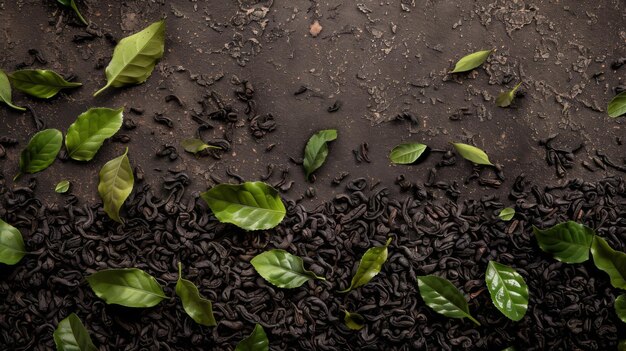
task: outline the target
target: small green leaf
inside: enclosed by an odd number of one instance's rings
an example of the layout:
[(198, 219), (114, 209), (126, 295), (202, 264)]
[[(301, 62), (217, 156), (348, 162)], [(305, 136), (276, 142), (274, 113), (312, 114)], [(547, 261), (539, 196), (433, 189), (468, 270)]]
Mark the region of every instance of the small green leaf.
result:
[(49, 167), (55, 160), (61, 148), (63, 139), (62, 133), (56, 129), (47, 129), (39, 132), (34, 135), (25, 149), (21, 152), (19, 163), (19, 168), (21, 173), (37, 173)]
[(283, 250), (273, 249), (262, 253), (254, 257), (251, 262), (256, 271), (266, 280), (272, 284), (280, 288), (295, 288), (300, 286), (311, 279), (316, 279), (325, 280), (325, 278), (316, 276), (313, 272), (304, 269), (303, 260), (299, 257), (291, 254)]
[(93, 343), (86, 328), (76, 314), (72, 313), (58, 324), (57, 329), (54, 331), (53, 336), (56, 346), (57, 351), (97, 351), (96, 347)]
[(620, 289), (626, 290), (626, 253), (614, 250), (604, 239), (596, 235), (593, 239), (593, 243), (591, 246), (591, 252), (593, 256), (593, 260), (596, 267), (605, 272), (609, 275), (611, 284), (613, 286)]
[(77, 6), (74, 0), (58, 0), (59, 3), (67, 7), (68, 7), (72, 8), (83, 24), (88, 25), (88, 23), (84, 17), (82, 15), (77, 7)]
[(500, 211), (499, 215), (498, 215), (501, 220), (505, 221), (509, 221), (514, 217), (515, 213), (515, 209), (510, 207), (506, 208), (504, 208), (504, 209)]
[(445, 279), (432, 275), (418, 276), (417, 278), (420, 294), (425, 303), (436, 312), (445, 316), (453, 318), (468, 318), (476, 324), (481, 325), (478, 321), (470, 315), (469, 308), (467, 302), (462, 294), (452, 283)]
[(620, 340), (618, 346), (618, 351), (626, 351), (626, 339), (624, 340)]
[(26, 108), (14, 105), (12, 102), (12, 93), (10, 84), (9, 79), (4, 71), (0, 70), (0, 101), (4, 102), (10, 107), (17, 110), (25, 112)]
[(344, 321), (347, 327), (352, 330), (359, 330), (363, 328), (365, 323), (365, 320), (360, 314), (356, 313), (351, 313), (346, 310), (344, 310), (345, 315), (344, 317)]
[(220, 222), (231, 223), (241, 228), (248, 230), (261, 230), (275, 228), (283, 219), (286, 212), (284, 205), (276, 189), (262, 182), (247, 182), (238, 185), (224, 184), (218, 185), (201, 194), (201, 196), (207, 203), (216, 217)]
[(361, 259), (356, 273), (353, 277), (350, 286), (346, 289), (339, 292), (341, 293), (348, 292), (366, 284), (379, 273), (388, 256), (388, 247), (393, 239), (390, 236), (384, 246), (371, 248), (367, 250)]
[(335, 140), (337, 137), (337, 131), (333, 129), (321, 130), (314, 134), (308, 141), (305, 148), (303, 165), (306, 175), (307, 181), (313, 172), (322, 166), (327, 157), (329, 151), (328, 148), (328, 142)]
[(620, 294), (616, 299), (614, 303), (614, 307), (617, 315), (625, 324), (626, 322), (626, 294)]
[(516, 348), (512, 346), (511, 346), (509, 347), (508, 347), (502, 350), (503, 351), (516, 351)]
[(202, 297), (199, 292), (198, 287), (190, 281), (182, 278), (182, 265), (179, 261), (178, 265), (179, 273), (179, 278), (176, 285), (176, 293), (181, 299), (185, 311), (196, 323), (207, 326), (216, 326), (217, 324), (213, 314), (211, 301)]
[(523, 82), (519, 82), (512, 90), (504, 92), (503, 93), (502, 91), (496, 99), (496, 105), (500, 107), (506, 107), (510, 106), (515, 97), (516, 92), (522, 83)]
[(61, 180), (55, 187), (55, 192), (60, 193), (65, 193), (69, 190), (70, 184), (71, 183), (67, 180)]
[(201, 140), (196, 138), (191, 138), (189, 139), (185, 139), (181, 141), (181, 146), (183, 146), (184, 150), (190, 153), (196, 154), (206, 149), (220, 149), (220, 147), (209, 145), (205, 143)]
[(469, 161), (479, 165), (488, 165), (493, 166), (489, 159), (488, 155), (482, 150), (474, 146), (462, 143), (452, 143), (457, 152), (464, 158)]
[(533, 231), (542, 250), (553, 255), (554, 258), (565, 263), (580, 263), (586, 261), (589, 257), (589, 251), (595, 234), (593, 230), (581, 224), (571, 221), (558, 224), (550, 228), (543, 230), (533, 226)]
[(145, 82), (151, 74), (156, 64), (157, 60), (163, 56), (165, 39), (165, 19), (152, 24), (141, 31), (128, 37), (122, 39), (116, 46), (111, 60), (106, 69), (107, 84), (93, 95), (96, 96), (109, 87), (120, 87), (132, 84), (139, 84)]
[(266, 334), (263, 328), (260, 324), (256, 324), (254, 330), (250, 335), (239, 342), (234, 351), (269, 351), (269, 342), (267, 338)]
[(415, 162), (423, 153), (426, 149), (427, 145), (422, 144), (418, 143), (404, 143), (406, 144), (401, 144), (394, 147), (389, 156), (391, 161), (396, 164), (410, 164)]
[(608, 105), (607, 110), (609, 117), (616, 118), (622, 116), (626, 114), (626, 91), (623, 91), (614, 97)]
[(122, 223), (119, 214), (120, 208), (132, 191), (134, 183), (134, 177), (127, 154), (129, 149), (127, 147), (124, 154), (106, 163), (102, 168), (99, 174), (100, 181), (98, 187), (99, 194), (104, 204), (104, 210), (112, 220)]
[(494, 304), (505, 316), (514, 321), (520, 321), (524, 316), (528, 307), (528, 288), (522, 276), (512, 268), (494, 261), (490, 261), (487, 269), (485, 278), (487, 286)]
[(19, 230), (0, 219), (0, 262), (9, 265), (13, 265), (19, 262), (23, 258), (26, 253), (22, 236)]
[(161, 287), (154, 277), (139, 269), (135, 268), (127, 268), (123, 269), (105, 269), (92, 274), (86, 278), (91, 288), (98, 297), (102, 299), (108, 304), (115, 304), (130, 307), (135, 307), (142, 308), (155, 306), (166, 297)]
[(57, 73), (51, 70), (38, 70), (28, 69), (26, 70), (20, 70), (10, 73), (9, 77), (14, 88), (35, 97), (47, 99), (56, 95), (61, 89), (78, 87), (82, 85), (81, 83), (73, 82), (68, 82)]
[(482, 65), (493, 51), (494, 50), (487, 50), (483, 51), (478, 51), (463, 57), (456, 64), (454, 70), (449, 73), (457, 73), (469, 71)]
[(65, 143), (70, 157), (75, 160), (82, 161), (88, 161), (92, 159), (98, 151), (106, 139), (112, 137), (121, 128), (123, 121), (123, 108), (116, 109), (104, 108), (92, 108), (79, 115), (75, 122), (70, 125), (67, 132)]

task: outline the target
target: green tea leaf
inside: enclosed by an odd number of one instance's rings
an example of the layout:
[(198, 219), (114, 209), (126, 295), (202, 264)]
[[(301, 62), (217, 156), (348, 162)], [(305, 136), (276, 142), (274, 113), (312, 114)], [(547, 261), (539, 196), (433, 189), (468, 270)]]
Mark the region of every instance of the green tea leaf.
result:
[(166, 297), (161, 287), (154, 277), (139, 269), (135, 268), (127, 268), (123, 269), (105, 269), (92, 274), (86, 278), (91, 288), (98, 297), (102, 299), (108, 304), (115, 304), (130, 307), (135, 307), (142, 308), (155, 306)]
[(305, 148), (303, 165), (306, 175), (307, 180), (309, 179), (310, 175), (322, 165), (326, 159), (329, 151), (327, 143), (336, 139), (337, 137), (337, 131), (333, 129), (321, 130), (314, 134), (308, 141)]
[(481, 325), (478, 321), (470, 315), (469, 308), (467, 302), (462, 294), (452, 283), (445, 279), (432, 275), (418, 276), (417, 278), (420, 294), (425, 303), (436, 312), (445, 316), (455, 318), (468, 318), (476, 324)]
[(346, 289), (339, 292), (341, 293), (348, 292), (366, 284), (379, 273), (388, 256), (388, 247), (393, 239), (390, 236), (384, 246), (371, 248), (367, 250), (361, 259), (356, 273), (353, 277), (350, 286)]
[(528, 307), (528, 288), (522, 276), (512, 268), (494, 261), (490, 261), (487, 269), (485, 278), (487, 286), (494, 304), (505, 316), (514, 321), (520, 321), (524, 316)]
[(410, 164), (415, 162), (423, 153), (426, 149), (427, 145), (422, 144), (418, 143), (404, 143), (406, 144), (401, 144), (394, 147), (389, 156), (391, 161), (396, 164)]
[(152, 24), (138, 33), (134, 34), (119, 41), (115, 49), (111, 60), (106, 69), (107, 84), (93, 95), (95, 96), (109, 87), (120, 87), (132, 84), (137, 84), (145, 82), (151, 74), (158, 59), (162, 57), (164, 52), (165, 34), (165, 19)]
[(54, 331), (53, 336), (56, 346), (57, 351), (97, 351), (96, 347), (93, 343), (86, 328), (76, 314), (72, 313), (58, 324), (57, 329)]
[(65, 193), (69, 190), (70, 184), (71, 183), (67, 180), (61, 180), (55, 187), (55, 192), (60, 193)]
[(493, 166), (489, 159), (487, 154), (482, 150), (474, 146), (462, 143), (452, 143), (457, 152), (464, 158), (469, 161), (479, 165), (488, 165)]
[(78, 87), (82, 85), (81, 83), (73, 82), (68, 82), (57, 73), (51, 70), (38, 70), (28, 69), (26, 70), (20, 70), (10, 73), (9, 77), (14, 88), (35, 97), (48, 99), (56, 95), (61, 89)]
[(84, 17), (82, 15), (77, 7), (77, 6), (74, 0), (58, 0), (59, 3), (67, 7), (68, 7), (72, 8), (83, 24), (88, 25), (88, 23)]
[(626, 290), (626, 253), (614, 250), (604, 239), (596, 235), (591, 246), (591, 252), (593, 256), (593, 260), (596, 267), (605, 272), (609, 275), (611, 284), (613, 286), (620, 289)]
[(506, 107), (510, 106), (515, 97), (516, 92), (522, 83), (523, 82), (519, 82), (512, 90), (504, 92), (503, 93), (502, 91), (496, 99), (496, 105), (500, 107)]
[(112, 220), (122, 223), (119, 215), (119, 211), (124, 202), (132, 191), (134, 183), (134, 177), (127, 154), (129, 149), (127, 147), (124, 154), (106, 163), (102, 168), (99, 174), (100, 181), (98, 187), (99, 194), (103, 201), (105, 211)]
[(463, 57), (456, 64), (454, 70), (449, 73), (457, 73), (469, 71), (482, 65), (493, 51), (494, 50), (488, 50), (484, 51), (478, 51)]
[(9, 79), (4, 71), (0, 70), (0, 101), (4, 102), (10, 107), (17, 110), (25, 112), (26, 108), (14, 105), (12, 102), (12, 93), (10, 84)]
[(116, 109), (102, 108), (92, 108), (79, 115), (76, 121), (71, 124), (67, 132), (65, 143), (70, 157), (75, 160), (82, 161), (88, 161), (92, 159), (98, 151), (106, 139), (112, 137), (121, 128), (123, 121), (123, 108)]
[(509, 208), (504, 208), (504, 209), (500, 211), (499, 215), (498, 215), (501, 220), (505, 221), (509, 221), (514, 217), (515, 213), (515, 212), (514, 208), (508, 207)]
[(178, 265), (179, 271), (179, 278), (176, 285), (176, 293), (181, 299), (185, 311), (196, 323), (207, 326), (216, 326), (217, 324), (213, 314), (211, 301), (202, 297), (199, 292), (198, 287), (190, 281), (182, 278), (182, 265), (179, 261)]
[(626, 114), (626, 90), (617, 95), (612, 99), (608, 105), (607, 110), (609, 117), (616, 118), (622, 116)]
[(256, 271), (266, 280), (272, 284), (280, 288), (295, 288), (300, 286), (311, 279), (316, 279), (325, 280), (325, 278), (316, 276), (313, 272), (304, 269), (303, 260), (299, 257), (291, 254), (283, 250), (273, 249), (262, 253), (254, 257), (251, 262)]
[(269, 342), (267, 338), (266, 334), (263, 328), (260, 324), (256, 324), (254, 329), (252, 333), (247, 337), (239, 342), (234, 351), (269, 351)]
[(347, 327), (352, 330), (359, 330), (363, 328), (365, 323), (365, 320), (360, 314), (356, 313), (351, 313), (346, 310), (344, 310), (345, 315), (344, 317), (344, 321)]
[(617, 315), (625, 324), (626, 322), (626, 294), (620, 294), (616, 299), (614, 303), (614, 307)]
[(247, 182), (238, 185), (224, 184), (218, 185), (201, 194), (201, 196), (208, 204), (215, 216), (220, 222), (231, 223), (241, 228), (248, 230), (261, 230), (275, 228), (283, 219), (286, 212), (284, 205), (276, 189), (262, 182)]
[(196, 138), (191, 138), (189, 139), (185, 139), (181, 141), (181, 146), (183, 146), (184, 150), (190, 153), (196, 154), (206, 149), (220, 149), (220, 147), (209, 145), (205, 143), (201, 140)]
[(554, 258), (565, 263), (580, 263), (586, 261), (589, 257), (589, 251), (595, 234), (593, 230), (581, 224), (571, 221), (558, 224), (548, 229), (542, 230), (533, 226), (533, 231), (542, 250), (553, 255)]
[(618, 346), (618, 351), (626, 351), (626, 339), (624, 340), (620, 340)]
[(511, 346), (509, 347), (508, 347), (502, 350), (503, 351), (516, 351), (516, 348), (512, 346)]
[(21, 153), (19, 161), (19, 168), (21, 173), (37, 173), (49, 167), (55, 160), (61, 148), (63, 139), (62, 133), (56, 129), (46, 129), (37, 133), (32, 137), (27, 146)]
[(19, 262), (23, 258), (26, 253), (22, 236), (19, 230), (0, 219), (0, 262), (9, 265), (13, 265)]

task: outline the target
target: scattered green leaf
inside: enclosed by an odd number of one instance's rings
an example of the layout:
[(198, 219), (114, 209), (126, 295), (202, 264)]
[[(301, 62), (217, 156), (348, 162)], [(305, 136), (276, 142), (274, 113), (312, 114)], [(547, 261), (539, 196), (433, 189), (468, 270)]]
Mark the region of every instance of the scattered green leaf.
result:
[(198, 289), (195, 284), (188, 280), (182, 278), (182, 265), (179, 261), (178, 265), (179, 273), (179, 278), (176, 285), (176, 293), (181, 299), (185, 311), (196, 323), (207, 326), (216, 326), (217, 324), (214, 317), (212, 309), (212, 304), (210, 300), (203, 298), (200, 294)]
[(78, 87), (82, 85), (81, 83), (67, 81), (57, 73), (51, 70), (30, 69), (14, 71), (8, 75), (14, 88), (35, 97), (47, 99), (56, 95), (61, 89)]
[(457, 152), (464, 158), (469, 161), (479, 165), (488, 165), (493, 166), (489, 159), (487, 154), (482, 150), (474, 146), (462, 143), (452, 143)]
[(276, 189), (262, 182), (247, 182), (238, 185), (224, 184), (218, 185), (201, 194), (201, 196), (207, 203), (216, 217), (220, 222), (231, 223), (241, 228), (248, 230), (261, 230), (275, 228), (283, 219), (286, 212), (284, 205)]
[(266, 280), (272, 284), (280, 288), (295, 288), (300, 286), (310, 279), (316, 279), (325, 280), (325, 278), (317, 276), (312, 272), (304, 269), (303, 260), (299, 257), (291, 254), (283, 250), (278, 249), (274, 249), (262, 253), (254, 257), (251, 262), (257, 272)]
[(23, 258), (26, 253), (22, 236), (19, 230), (0, 219), (0, 262), (9, 265), (13, 265), (19, 262)]
[(616, 118), (622, 116), (626, 114), (626, 91), (623, 91), (614, 97), (610, 102), (607, 107), (607, 111), (610, 117)]
[(462, 294), (452, 283), (445, 279), (432, 275), (418, 276), (417, 278), (420, 294), (425, 303), (436, 312), (445, 316), (455, 318), (468, 318), (476, 324), (481, 325), (475, 318), (470, 315), (469, 308), (467, 302)]
[(550, 228), (543, 230), (533, 226), (533, 231), (542, 250), (553, 255), (554, 258), (565, 263), (580, 263), (586, 261), (589, 257), (589, 252), (594, 236), (594, 231), (590, 228), (578, 223), (571, 221), (558, 224)]
[(423, 153), (427, 149), (427, 145), (422, 144), (418, 143), (404, 143), (406, 144), (401, 144), (394, 147), (389, 156), (391, 161), (396, 164), (410, 164), (415, 162)]
[(92, 159), (98, 151), (106, 139), (112, 137), (121, 128), (123, 121), (123, 108), (116, 109), (104, 108), (92, 108), (79, 115), (75, 122), (71, 124), (67, 132), (65, 142), (70, 158), (80, 161), (88, 161)]
[(132, 84), (137, 84), (145, 82), (151, 74), (158, 59), (162, 57), (164, 52), (165, 34), (165, 19), (152, 24), (138, 33), (134, 34), (119, 41), (115, 49), (111, 60), (106, 69), (107, 84), (93, 95), (96, 96), (109, 87), (120, 87)]
[(347, 327), (352, 330), (359, 330), (363, 328), (365, 323), (365, 320), (360, 314), (356, 313), (351, 313), (346, 310), (344, 310), (345, 315), (344, 317), (344, 321)]
[(69, 190), (70, 184), (71, 183), (67, 180), (61, 180), (55, 187), (55, 192), (60, 193), (65, 193)]
[(269, 351), (269, 342), (267, 338), (266, 334), (263, 328), (260, 324), (256, 324), (254, 330), (250, 335), (239, 342), (234, 351)]
[(132, 191), (134, 183), (134, 177), (127, 154), (129, 149), (127, 147), (124, 154), (106, 163), (102, 168), (99, 174), (100, 181), (98, 187), (99, 194), (103, 201), (105, 211), (111, 219), (121, 223), (119, 212), (122, 205)]
[(115, 304), (130, 307), (135, 307), (142, 308), (155, 306), (166, 297), (161, 287), (154, 277), (139, 269), (135, 268), (126, 268), (124, 269), (107, 269), (99, 271), (90, 275), (86, 278), (91, 288), (98, 297), (102, 299), (108, 304)]
[(514, 217), (515, 213), (515, 209), (510, 207), (509, 207), (501, 210), (498, 216), (499, 216), (500, 219), (504, 221), (509, 221)]
[(522, 276), (514, 269), (508, 266), (498, 263), (494, 261), (490, 261), (487, 269), (485, 278), (487, 286), (494, 304), (505, 316), (514, 321), (520, 321), (524, 316), (528, 307), (528, 288)]
[(337, 137), (337, 131), (333, 129), (321, 130), (314, 134), (308, 141), (305, 148), (303, 165), (306, 175), (307, 180), (309, 179), (310, 175), (322, 165), (326, 159), (329, 151), (328, 148), (328, 142), (335, 140)]
[(82, 23), (86, 25), (88, 25), (89, 24), (80, 12), (74, 0), (57, 0), (59, 3), (67, 7), (70, 7), (76, 14), (79, 18)]
[(626, 322), (626, 294), (620, 294), (616, 299), (614, 303), (614, 307), (617, 315), (625, 324)]
[(494, 50), (487, 50), (483, 51), (478, 51), (463, 57), (456, 64), (454, 70), (449, 73), (457, 73), (469, 71), (482, 65), (493, 51)]
[(496, 99), (496, 105), (500, 107), (506, 107), (510, 106), (515, 97), (515, 95), (519, 87), (521, 86), (522, 82), (519, 82), (513, 89), (509, 91), (501, 92), (497, 98)]
[(361, 259), (356, 273), (353, 277), (350, 286), (346, 289), (339, 292), (341, 293), (348, 292), (366, 284), (379, 273), (388, 256), (388, 247), (393, 239), (390, 236), (384, 246), (370, 248), (365, 253)]
[(596, 235), (591, 246), (591, 251), (595, 266), (609, 275), (611, 284), (613, 286), (620, 289), (626, 290), (626, 253), (614, 250), (604, 239)]
[(61, 148), (63, 139), (61, 131), (54, 129), (46, 129), (37, 133), (32, 137), (27, 146), (21, 153), (19, 161), (19, 168), (21, 173), (37, 173), (49, 167), (55, 160)]
[(181, 141), (181, 146), (183, 146), (184, 150), (190, 153), (196, 154), (206, 149), (220, 149), (220, 147), (209, 145), (205, 143), (201, 140), (196, 138), (191, 138), (189, 139), (185, 139)]
[(87, 330), (77, 315), (72, 313), (60, 322), (59, 323), (56, 330), (54, 331), (53, 336), (56, 346), (57, 351), (96, 351), (98, 350), (92, 341)]
[(4, 102), (10, 107), (17, 110), (25, 112), (26, 108), (14, 105), (12, 102), (12, 93), (10, 84), (9, 79), (4, 71), (0, 70), (0, 101)]

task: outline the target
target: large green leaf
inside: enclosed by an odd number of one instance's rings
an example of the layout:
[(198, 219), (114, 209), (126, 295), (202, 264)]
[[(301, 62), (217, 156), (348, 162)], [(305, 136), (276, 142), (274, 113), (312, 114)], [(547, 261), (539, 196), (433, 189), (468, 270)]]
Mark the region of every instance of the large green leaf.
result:
[(98, 297), (102, 299), (108, 304), (116, 304), (128, 307), (151, 307), (156, 305), (166, 297), (161, 287), (154, 277), (139, 269), (135, 268), (127, 268), (123, 269), (107, 269), (94, 273), (86, 278), (91, 288)]
[(496, 99), (496, 105), (500, 107), (506, 107), (510, 106), (515, 97), (516, 92), (520, 86), (521, 86), (522, 82), (520, 82), (511, 90), (509, 91), (503, 92), (502, 91)]
[(487, 269), (485, 278), (487, 286), (494, 304), (505, 316), (514, 321), (518, 321), (524, 317), (528, 307), (528, 288), (522, 276), (512, 268), (494, 261), (490, 261)]
[(9, 79), (4, 71), (0, 70), (0, 101), (4, 102), (10, 107), (17, 110), (22, 111), (27, 110), (23, 107), (17, 106), (12, 103), (12, 96), (11, 87)]
[(494, 50), (487, 50), (483, 51), (478, 51), (463, 57), (456, 64), (454, 70), (449, 73), (457, 73), (469, 71), (482, 65), (493, 51)]
[(34, 135), (25, 149), (21, 153), (19, 161), (19, 168), (21, 173), (37, 173), (49, 167), (55, 160), (62, 146), (63, 137), (61, 131), (54, 129), (47, 129), (39, 132)]
[(269, 351), (269, 342), (267, 338), (266, 334), (263, 328), (260, 324), (256, 324), (254, 330), (250, 335), (239, 342), (234, 351)]
[(58, 324), (57, 329), (54, 331), (53, 336), (56, 346), (57, 351), (97, 351), (97, 349), (93, 343), (86, 328), (84, 326), (79, 318), (76, 314), (72, 313)]
[(207, 326), (215, 326), (217, 325), (213, 314), (211, 301), (202, 297), (199, 292), (198, 288), (190, 281), (182, 278), (182, 265), (179, 261), (178, 265), (179, 271), (179, 278), (176, 285), (176, 293), (181, 299), (185, 311), (193, 320), (199, 324)]
[(388, 256), (388, 247), (393, 239), (390, 236), (384, 246), (371, 248), (367, 250), (361, 259), (356, 273), (353, 277), (350, 286), (346, 289), (339, 292), (343, 293), (364, 285), (368, 283), (371, 279), (379, 273)]
[(152, 24), (138, 33), (134, 34), (119, 41), (115, 49), (111, 60), (106, 69), (107, 84), (93, 95), (95, 96), (109, 87), (120, 87), (131, 84), (137, 84), (145, 82), (151, 74), (158, 59), (162, 57), (164, 52), (165, 34), (165, 19)]
[(614, 307), (617, 315), (625, 324), (626, 322), (626, 294), (622, 294), (617, 297), (614, 303)]
[(0, 262), (9, 265), (14, 265), (22, 259), (26, 253), (22, 236), (19, 230), (0, 219)]
[(266, 280), (272, 284), (280, 288), (295, 288), (300, 286), (310, 279), (318, 279), (325, 280), (325, 278), (316, 276), (313, 272), (304, 269), (303, 260), (299, 257), (291, 254), (283, 250), (273, 249), (262, 253), (254, 257), (251, 262), (257, 272)]
[(626, 114), (626, 91), (623, 91), (614, 97), (608, 105), (607, 110), (610, 117), (616, 118), (622, 116)]
[(604, 239), (598, 236), (594, 236), (591, 248), (594, 264), (600, 269), (609, 275), (612, 286), (621, 289), (626, 290), (626, 253), (614, 250)]
[(337, 137), (337, 131), (333, 129), (321, 130), (314, 134), (308, 141), (305, 148), (303, 165), (306, 175), (307, 180), (309, 179), (310, 175), (322, 165), (326, 159), (329, 151), (327, 143), (336, 139)]
[(481, 325), (475, 318), (470, 315), (469, 308), (464, 296), (461, 293), (452, 283), (445, 279), (432, 275), (418, 276), (417, 278), (420, 294), (425, 303), (436, 312), (445, 316), (455, 318), (468, 318), (476, 324)]
[(78, 87), (82, 85), (81, 83), (73, 82), (68, 82), (55, 72), (51, 70), (38, 70), (29, 69), (25, 70), (20, 70), (10, 73), (9, 77), (14, 88), (24, 92), (35, 97), (48, 99), (56, 95), (61, 89)]
[(262, 182), (246, 182), (238, 185), (224, 184), (218, 185), (201, 194), (201, 196), (207, 203), (216, 217), (221, 222), (230, 223), (247, 230), (257, 230), (270, 229), (278, 225), (284, 218), (286, 211), (283, 203), (277, 191), (270, 186)]
[(406, 143), (395, 146), (389, 155), (391, 161), (396, 164), (410, 164), (416, 161), (423, 153), (426, 149), (427, 145), (422, 144), (418, 143)]
[(113, 136), (120, 128), (123, 122), (123, 108), (116, 109), (104, 108), (92, 108), (87, 111), (79, 115), (76, 121), (70, 125), (66, 135), (65, 143), (70, 157), (75, 160), (82, 161), (88, 161), (92, 159), (100, 148), (105, 140)]
[(467, 160), (476, 164), (483, 165), (494, 165), (490, 161), (488, 155), (482, 150), (474, 146), (462, 143), (452, 143), (452, 144), (456, 150), (461, 156)]
[(121, 223), (119, 212), (122, 205), (132, 191), (134, 183), (134, 177), (127, 154), (129, 149), (127, 147), (124, 154), (106, 163), (102, 168), (99, 174), (100, 182), (99, 180), (98, 191), (104, 205), (104, 209), (111, 219)]
[(542, 250), (553, 255), (555, 259), (567, 263), (580, 263), (586, 261), (589, 257), (589, 252), (594, 236), (594, 231), (590, 228), (578, 223), (571, 221), (558, 224), (550, 228), (543, 230), (533, 226), (533, 231)]
[(345, 315), (344, 318), (344, 322), (349, 329), (354, 330), (359, 330), (363, 328), (365, 323), (365, 319), (359, 314), (353, 312), (351, 313), (346, 310), (344, 310)]
[(81, 21), (82, 22), (86, 25), (88, 25), (88, 23), (84, 17), (83, 17), (78, 8), (74, 0), (58, 0), (59, 3), (67, 7), (68, 7), (72, 8)]

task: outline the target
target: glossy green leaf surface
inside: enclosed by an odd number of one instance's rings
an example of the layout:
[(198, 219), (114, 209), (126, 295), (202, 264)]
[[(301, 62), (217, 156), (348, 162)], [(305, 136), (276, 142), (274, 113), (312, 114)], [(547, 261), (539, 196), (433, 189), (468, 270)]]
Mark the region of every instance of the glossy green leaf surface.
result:
[(65, 142), (70, 158), (80, 161), (89, 161), (94, 157), (106, 139), (112, 137), (121, 128), (123, 121), (123, 108), (116, 109), (102, 108), (92, 108), (79, 115), (76, 121), (70, 125), (68, 129)]
[(304, 269), (303, 261), (300, 257), (291, 254), (283, 250), (278, 249), (274, 249), (262, 253), (254, 257), (251, 262), (256, 271), (267, 281), (280, 288), (295, 288), (300, 286), (311, 279), (318, 279), (325, 280), (325, 278), (316, 276), (313, 272)]
[(481, 325), (478, 321), (470, 315), (469, 308), (467, 302), (462, 294), (452, 283), (445, 279), (432, 275), (418, 276), (417, 279), (420, 294), (425, 303), (436, 312), (445, 316), (455, 318), (468, 318), (476, 324)]
[(97, 349), (93, 343), (86, 328), (76, 314), (72, 313), (60, 322), (53, 334), (53, 338), (55, 342), (57, 351), (97, 351)]
[(250, 335), (239, 342), (234, 351), (269, 351), (269, 342), (267, 338), (266, 334), (263, 328), (260, 324), (256, 324), (254, 330)]
[(353, 289), (357, 288), (366, 284), (379, 273), (388, 256), (388, 247), (393, 239), (390, 236), (384, 246), (370, 248), (365, 253), (361, 259), (356, 273), (353, 277), (350, 286), (346, 289), (339, 292), (347, 292)]
[(498, 215), (501, 220), (505, 221), (509, 221), (513, 218), (515, 214), (515, 210), (513, 208), (509, 207), (510, 208), (505, 208), (500, 211), (499, 215)]
[(65, 193), (68, 191), (71, 184), (70, 183), (68, 180), (61, 180), (55, 187), (55, 192), (60, 193)]
[(70, 7), (75, 13), (83, 24), (88, 25), (88, 23), (84, 17), (83, 17), (78, 8), (76, 4), (75, 0), (58, 0), (59, 3), (67, 7)]
[(132, 191), (134, 183), (134, 175), (127, 156), (128, 148), (126, 148), (124, 154), (106, 163), (102, 168), (99, 174), (100, 180), (98, 186), (98, 192), (103, 202), (105, 211), (111, 219), (121, 223), (121, 219), (119, 213), (121, 207)]
[(542, 250), (553, 255), (554, 258), (565, 263), (580, 263), (586, 261), (589, 257), (589, 251), (595, 234), (593, 230), (581, 224), (571, 221), (558, 224), (550, 228), (542, 230), (533, 226), (533, 231)]
[(182, 278), (182, 265), (179, 261), (178, 265), (179, 273), (179, 278), (176, 285), (176, 293), (181, 299), (185, 311), (196, 323), (207, 326), (216, 326), (217, 324), (214, 317), (212, 309), (212, 304), (210, 300), (203, 298), (200, 294), (198, 289), (195, 284), (188, 280)]
[(518, 321), (522, 319), (526, 313), (528, 306), (528, 287), (521, 275), (512, 268), (494, 261), (490, 261), (487, 269), (485, 278), (487, 286), (494, 304), (505, 316), (514, 321)]
[(163, 56), (165, 39), (165, 19), (152, 24), (141, 31), (137, 33), (120, 40), (115, 49), (111, 60), (106, 69), (107, 84), (93, 95), (95, 96), (109, 87), (120, 87), (132, 84), (137, 84), (145, 82), (151, 74), (156, 64), (157, 60)]
[(328, 142), (336, 140), (337, 136), (337, 131), (333, 129), (321, 130), (315, 133), (308, 141), (305, 148), (303, 164), (307, 180), (313, 172), (322, 166), (326, 159), (329, 151), (328, 146)]
[(284, 205), (276, 189), (262, 182), (246, 182), (238, 185), (224, 184), (218, 185), (201, 194), (201, 196), (207, 203), (218, 220), (226, 223), (230, 223), (247, 230), (261, 230), (275, 228), (283, 219), (286, 212)]
[(493, 166), (489, 159), (488, 155), (482, 150), (474, 146), (462, 143), (452, 143), (457, 153), (467, 160), (475, 164), (482, 165), (489, 165)]
[(206, 144), (202, 140), (195, 138), (191, 138), (189, 139), (185, 139), (181, 141), (181, 146), (183, 146), (184, 150), (190, 153), (196, 154), (206, 149), (220, 149), (219, 147)]
[(20, 70), (10, 73), (9, 77), (14, 88), (35, 97), (47, 99), (56, 95), (61, 89), (78, 87), (82, 85), (81, 83), (72, 82), (68, 82), (57, 73), (51, 70), (29, 69), (25, 70)]
[(596, 235), (591, 246), (591, 252), (593, 256), (593, 260), (596, 267), (605, 272), (609, 275), (611, 284), (614, 287), (621, 289), (626, 290), (626, 253), (614, 250), (604, 239)]
[(4, 102), (10, 107), (16, 110), (23, 111), (27, 110), (23, 107), (17, 106), (12, 103), (12, 94), (10, 82), (8, 77), (4, 71), (0, 70), (0, 101)]
[(46, 129), (37, 133), (32, 137), (27, 146), (21, 153), (19, 161), (19, 168), (21, 173), (37, 173), (49, 167), (55, 160), (61, 148), (63, 139), (61, 131), (54, 129)]
[(91, 288), (98, 297), (102, 299), (108, 304), (116, 304), (128, 307), (135, 307), (142, 308), (155, 306), (166, 297), (161, 287), (154, 277), (139, 269), (135, 268), (126, 268), (124, 269), (110, 269), (102, 270), (92, 274), (86, 278)]
[(487, 50), (483, 51), (478, 51), (463, 57), (456, 64), (454, 70), (449, 73), (457, 73), (469, 71), (473, 69), (478, 67), (484, 63), (492, 52), (494, 50)]
[(616, 299), (614, 303), (614, 307), (617, 315), (620, 319), (622, 321), (626, 324), (626, 294), (620, 294)]
[(23, 258), (26, 253), (22, 235), (18, 229), (0, 219), (0, 262), (9, 265), (13, 265), (19, 262)]
[(500, 93), (496, 99), (496, 105), (500, 107), (506, 107), (510, 106), (515, 97), (515, 95), (522, 82), (519, 82), (513, 89), (509, 91), (503, 92)]
[(344, 322), (347, 327), (352, 330), (359, 330), (363, 328), (365, 323), (365, 320), (360, 314), (352, 312), (353, 313), (347, 312), (349, 311), (344, 310)]
[(626, 91), (623, 91), (615, 96), (610, 102), (607, 108), (607, 112), (610, 117), (615, 118), (626, 115)]
[(422, 144), (418, 143), (406, 143), (395, 146), (389, 155), (391, 161), (396, 164), (410, 164), (415, 162), (423, 153), (427, 149), (427, 145)]

